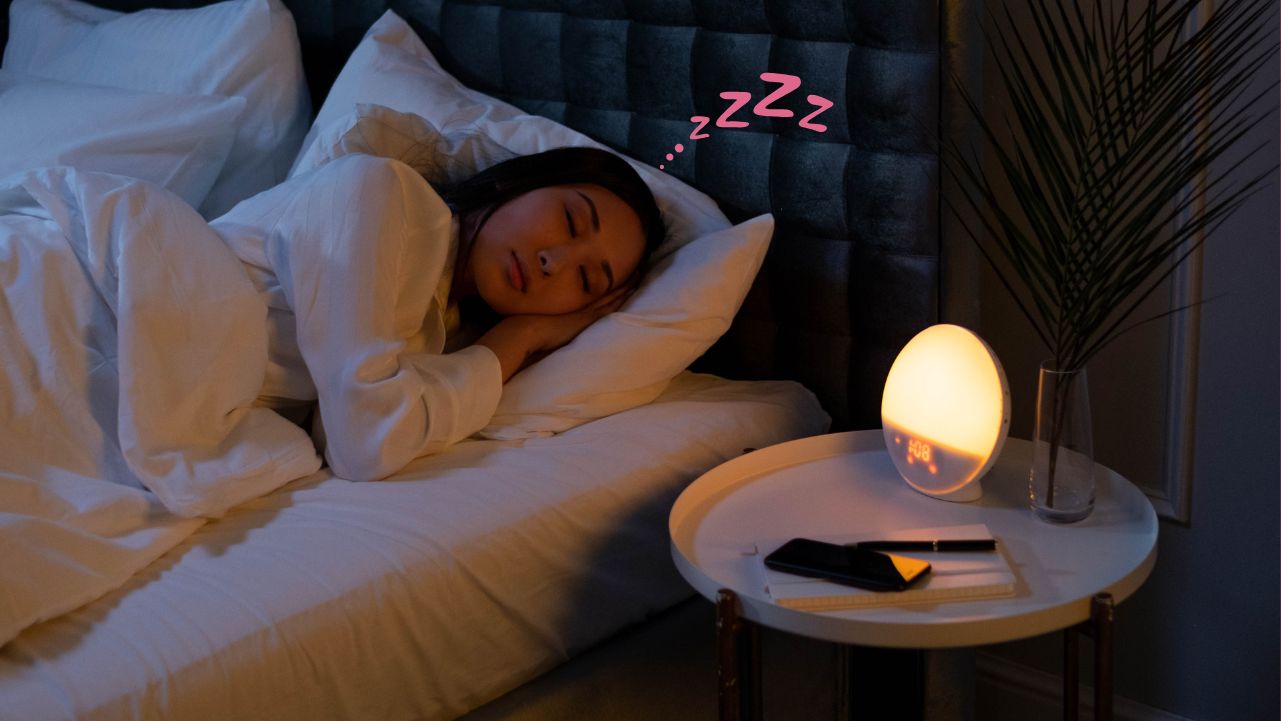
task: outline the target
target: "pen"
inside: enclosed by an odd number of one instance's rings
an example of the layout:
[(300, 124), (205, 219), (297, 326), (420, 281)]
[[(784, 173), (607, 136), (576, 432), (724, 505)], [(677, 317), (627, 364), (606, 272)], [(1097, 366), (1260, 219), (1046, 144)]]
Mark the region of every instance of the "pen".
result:
[(996, 551), (996, 539), (967, 539), (965, 540), (899, 540), (867, 541), (848, 545), (863, 549), (883, 551), (927, 551), (936, 552), (959, 551)]

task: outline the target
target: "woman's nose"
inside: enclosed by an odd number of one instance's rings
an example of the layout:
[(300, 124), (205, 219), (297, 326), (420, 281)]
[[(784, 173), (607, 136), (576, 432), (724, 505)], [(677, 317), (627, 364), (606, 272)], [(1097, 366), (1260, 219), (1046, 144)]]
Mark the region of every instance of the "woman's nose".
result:
[(553, 253), (549, 250), (545, 249), (538, 251), (537, 256), (540, 269), (544, 276), (549, 276), (554, 273), (558, 265)]
[(559, 245), (538, 251), (537, 256), (540, 269), (544, 276), (549, 276), (554, 274), (564, 267), (572, 267), (581, 263), (579, 256), (583, 256), (584, 250), (576, 245)]

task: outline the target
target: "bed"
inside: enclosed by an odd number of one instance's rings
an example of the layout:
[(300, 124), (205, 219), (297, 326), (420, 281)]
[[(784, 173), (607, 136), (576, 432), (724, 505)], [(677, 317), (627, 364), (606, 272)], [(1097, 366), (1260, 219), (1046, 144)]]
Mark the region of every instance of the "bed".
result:
[[(937, 146), (943, 134), (962, 132), (950, 119), (946, 73), (967, 71), (966, 20), (960, 3), (906, 2), (457, 2), (419, 3), (290, 2), (313, 109), (319, 109), (352, 52), (388, 8), (404, 18), (444, 68), (469, 87), (579, 131), (610, 148), (657, 164), (682, 139), (687, 150), (664, 171), (710, 195), (733, 224), (772, 212), (776, 224), (768, 255), (727, 333), (653, 402), (545, 438), (466, 441), (446, 453), (421, 459), (387, 482), (354, 485), (321, 471), (243, 505), (200, 529), (105, 597), (26, 631), (0, 651), (0, 718), (583, 718), (695, 717), (715, 700), (686, 681), (711, 669), (686, 639), (711, 618), (671, 568), (665, 534), (667, 509), (681, 488), (704, 471), (746, 450), (819, 432), (878, 426), (880, 383), (896, 351), (916, 332), (933, 321), (974, 321), (974, 257), (947, 238)], [(744, 128), (710, 128), (710, 138), (690, 141), (691, 115), (717, 116), (729, 104), (720, 92), (769, 89), (758, 77), (767, 72), (789, 74), (832, 106), (813, 120), (827, 126), (820, 134), (788, 118), (741, 113)], [(194, 7), (205, 3), (109, 2), (110, 8)]]

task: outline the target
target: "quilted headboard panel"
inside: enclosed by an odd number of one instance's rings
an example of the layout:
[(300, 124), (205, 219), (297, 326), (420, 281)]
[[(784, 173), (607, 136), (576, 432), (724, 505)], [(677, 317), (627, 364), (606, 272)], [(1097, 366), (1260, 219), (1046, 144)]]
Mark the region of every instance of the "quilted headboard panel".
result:
[[(895, 353), (915, 332), (940, 318), (942, 297), (939, 141), (948, 102), (941, 77), (959, 48), (954, 8), (937, 0), (427, 0), (399, 2), (292, 0), (316, 105), (367, 27), (389, 7), (410, 21), (447, 69), (476, 89), (569, 125), (630, 156), (657, 165), (714, 197), (733, 222), (771, 211), (778, 226), (765, 266), (730, 332), (694, 368), (736, 378), (788, 378), (801, 381), (818, 395), (839, 429), (879, 426), (879, 391)], [(693, 142), (691, 116), (719, 117), (729, 104), (721, 92), (748, 91), (753, 99), (731, 119), (748, 122), (743, 128), (706, 127), (710, 137)], [(765, 71), (799, 76), (802, 87), (772, 104), (795, 112), (790, 118), (751, 114), (752, 105), (779, 86), (759, 79)], [(810, 121), (828, 126), (821, 134), (798, 123), (817, 108), (805, 96), (819, 95), (833, 106)], [(184, 7), (204, 2), (99, 2), (121, 10), (149, 6)], [(687, 148), (673, 162), (662, 160), (678, 141)]]

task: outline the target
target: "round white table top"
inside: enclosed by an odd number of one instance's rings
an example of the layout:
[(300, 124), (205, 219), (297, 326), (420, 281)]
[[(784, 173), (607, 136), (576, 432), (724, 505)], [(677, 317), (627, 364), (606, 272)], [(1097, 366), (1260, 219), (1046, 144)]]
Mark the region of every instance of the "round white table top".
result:
[[(976, 502), (957, 503), (931, 498), (911, 489), (899, 476), (885, 448), (881, 429), (811, 437), (768, 447), (726, 462), (697, 479), (677, 499), (669, 518), (673, 557), (683, 577), (703, 596), (714, 600), (721, 587), (738, 593), (744, 617), (773, 628), (825, 640), (869, 646), (909, 648), (940, 648), (983, 645), (1030, 637), (1072, 626), (1089, 618), (1091, 596), (1109, 591), (1118, 604), (1144, 583), (1155, 563), (1158, 522), (1150, 501), (1134, 485), (1108, 468), (1097, 466), (1096, 508), (1086, 520), (1071, 524), (1053, 524), (1037, 518), (1027, 506), (1027, 479), (1032, 443), (1009, 438), (998, 461), (982, 481), (984, 495)], [(763, 553), (796, 536), (815, 537), (980, 523), (987, 524), (1014, 571), (1017, 586), (1013, 597), (817, 612), (780, 607), (767, 596), (752, 565), (760, 559), (746, 554), (756, 545)]]

